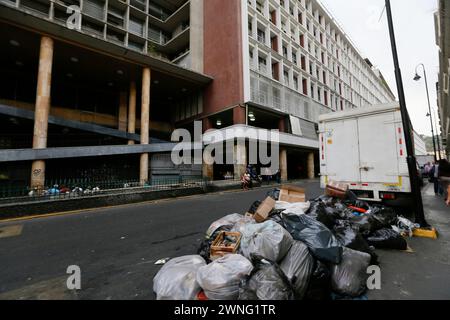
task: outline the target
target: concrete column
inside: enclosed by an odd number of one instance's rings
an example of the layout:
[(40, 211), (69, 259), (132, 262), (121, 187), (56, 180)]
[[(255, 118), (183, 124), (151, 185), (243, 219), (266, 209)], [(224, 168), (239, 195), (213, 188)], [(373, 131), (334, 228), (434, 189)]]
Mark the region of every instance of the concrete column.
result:
[[(34, 134), (33, 137), (33, 149), (42, 149), (47, 147), (48, 119), (50, 108), (51, 78), (52, 72), (53, 54), (54, 46), (53, 41), (50, 37), (43, 36), (41, 39), (37, 86), (35, 109)], [(41, 160), (37, 160), (32, 162), (31, 187), (43, 188), (45, 184), (45, 161)]]
[(204, 70), (203, 60), (204, 62), (204, 36), (203, 38), (204, 30), (204, 15), (203, 0), (191, 0), (190, 9), (190, 45), (191, 65), (191, 69), (202, 74)]
[[(143, 68), (142, 81), (141, 118), (141, 144), (149, 144), (149, 126), (150, 118), (150, 93), (151, 73), (150, 68)], [(140, 182), (142, 186), (148, 181), (149, 175), (149, 153), (142, 153), (140, 159)]]
[(247, 149), (245, 144), (241, 143), (236, 143), (234, 146), (234, 178), (236, 179), (240, 179), (245, 172), (246, 171), (247, 163)]
[[(128, 133), (133, 134), (135, 133), (136, 123), (136, 84), (133, 80), (130, 84), (129, 100), (128, 113)], [(127, 143), (130, 145), (134, 145), (134, 142), (135, 141), (131, 140)]]
[[(213, 164), (207, 164), (204, 160), (203, 162), (202, 169), (202, 173), (203, 177), (207, 179), (212, 180), (214, 179), (214, 168)], [(204, 154), (206, 155), (204, 156), (208, 157), (208, 163), (210, 163), (212, 162), (212, 158), (210, 154), (208, 152)]]
[(311, 151), (308, 155), (307, 165), (307, 169), (308, 179), (314, 179), (315, 177), (315, 168), (314, 153), (312, 152)]
[(127, 92), (123, 91), (121, 92), (120, 93), (119, 111), (118, 120), (118, 130), (123, 131), (127, 131)]
[(279, 160), (280, 167), (280, 171), (282, 183), (288, 180), (287, 159), (287, 150), (284, 148), (280, 148), (280, 162)]

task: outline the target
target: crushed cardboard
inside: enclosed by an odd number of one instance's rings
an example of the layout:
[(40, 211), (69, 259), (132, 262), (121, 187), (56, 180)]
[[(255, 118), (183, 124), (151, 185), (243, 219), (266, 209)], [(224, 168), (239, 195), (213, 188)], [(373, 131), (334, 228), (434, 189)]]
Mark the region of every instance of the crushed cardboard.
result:
[(305, 190), (306, 189), (295, 186), (285, 185), (286, 186), (282, 186), (280, 190), (279, 201), (282, 201), (291, 203), (302, 202), (306, 202)]
[(267, 197), (260, 205), (253, 216), (256, 222), (261, 223), (267, 220), (269, 217), (270, 212), (274, 209), (276, 202), (273, 198), (269, 197)]

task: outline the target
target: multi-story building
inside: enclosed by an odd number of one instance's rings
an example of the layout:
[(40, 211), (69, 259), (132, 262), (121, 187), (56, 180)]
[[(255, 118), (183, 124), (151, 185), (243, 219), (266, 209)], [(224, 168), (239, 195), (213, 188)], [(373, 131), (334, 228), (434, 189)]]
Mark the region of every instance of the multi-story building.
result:
[[(37, 186), (48, 185), (54, 180), (70, 178), (132, 180), (146, 181), (169, 175), (202, 175), (200, 167), (176, 167), (170, 163), (170, 135), (175, 128), (193, 129), (194, 121), (202, 120), (203, 130), (256, 127), (262, 130), (280, 129), (280, 145), (281, 173), (283, 178), (314, 177), (317, 167), (318, 140), (316, 125), (318, 114), (391, 101), (395, 99), (379, 71), (374, 68), (368, 59), (363, 58), (330, 14), (316, 0), (61, 0), (0, 0), (0, 69), (2, 74), (0, 90), (0, 183)], [(203, 175), (216, 180), (230, 175), (239, 178), (246, 165), (222, 165), (203, 165)], [(248, 159), (248, 150), (244, 150), (244, 158)]]
[(438, 10), (435, 14), (436, 42), (439, 48), (439, 59), (440, 63), (439, 80), (437, 85), (438, 99), (438, 105), (442, 138), (443, 146), (448, 159), (450, 159), (450, 149), (447, 141), (450, 139), (450, 99), (449, 95), (450, 71), (450, 16), (449, 12), (450, 8), (450, 0), (438, 0)]
[[(216, 64), (205, 67), (205, 72), (216, 78), (212, 84), (221, 99), (214, 99), (205, 106), (211, 125), (217, 128), (230, 125), (253, 126), (266, 129), (278, 129), (282, 132), (280, 160), (284, 178), (313, 177), (317, 170), (317, 162), (318, 138), (315, 125), (319, 114), (394, 101), (395, 97), (389, 88), (380, 71), (373, 66), (369, 59), (362, 57), (349, 38), (331, 15), (317, 0), (248, 0), (244, 1), (212, 1), (211, 6), (218, 6), (218, 11), (228, 13), (221, 16), (212, 16), (205, 12), (205, 59)], [(234, 108), (233, 117), (229, 107), (237, 104), (244, 108)], [(227, 100), (226, 92), (236, 93)], [(215, 32), (224, 25), (222, 33)], [(222, 75), (230, 77), (223, 80)], [(206, 43), (207, 38), (212, 44)]]

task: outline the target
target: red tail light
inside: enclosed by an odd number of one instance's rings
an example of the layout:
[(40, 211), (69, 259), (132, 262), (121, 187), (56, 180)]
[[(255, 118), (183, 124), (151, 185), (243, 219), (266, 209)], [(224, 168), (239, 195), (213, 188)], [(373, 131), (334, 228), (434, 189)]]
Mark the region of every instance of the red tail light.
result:
[(395, 200), (395, 198), (396, 198), (394, 193), (381, 193), (380, 196), (382, 199), (387, 200)]

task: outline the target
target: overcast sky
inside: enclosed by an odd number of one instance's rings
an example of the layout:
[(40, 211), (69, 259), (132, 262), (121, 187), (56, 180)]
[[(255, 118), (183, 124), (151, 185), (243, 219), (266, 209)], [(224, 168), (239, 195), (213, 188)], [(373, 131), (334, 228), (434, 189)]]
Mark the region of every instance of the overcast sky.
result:
[[(438, 51), (435, 41), (434, 13), (437, 9), (437, 0), (391, 0), (398, 51), (403, 79), (407, 105), (415, 130), (421, 134), (431, 135), (430, 123), (427, 117), (428, 107), (424, 80), (417, 82), (413, 80), (416, 66), (421, 62), (426, 66), (433, 116), (433, 121), (436, 116), (436, 83), (438, 79), (439, 64)], [(390, 45), (386, 14), (379, 20), (385, 4), (385, 0), (320, 0), (325, 6), (341, 24), (344, 30), (348, 34), (362, 54), (370, 60), (384, 75), (396, 97), (398, 97), (394, 71), (392, 54)], [(424, 73), (420, 67), (419, 74)]]

